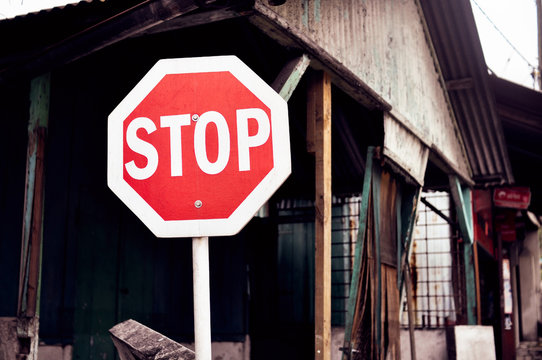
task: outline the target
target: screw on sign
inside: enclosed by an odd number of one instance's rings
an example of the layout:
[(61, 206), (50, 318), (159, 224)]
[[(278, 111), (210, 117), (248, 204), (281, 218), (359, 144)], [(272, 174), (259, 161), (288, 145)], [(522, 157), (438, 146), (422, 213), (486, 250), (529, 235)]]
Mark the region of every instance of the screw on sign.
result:
[(143, 78), (109, 116), (108, 135), (108, 184), (113, 191), (149, 228), (157, 237), (191, 237), (231, 235), (237, 233), (280, 186), (291, 172), (287, 104), (277, 93), (235, 56), (220, 56), (214, 57), (171, 59), (160, 60)]

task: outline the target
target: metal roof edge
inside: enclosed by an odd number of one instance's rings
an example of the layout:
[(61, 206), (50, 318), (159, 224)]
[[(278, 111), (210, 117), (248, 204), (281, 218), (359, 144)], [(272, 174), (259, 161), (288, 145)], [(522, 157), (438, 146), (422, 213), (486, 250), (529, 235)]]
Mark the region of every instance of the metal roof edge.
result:
[[(469, 0), (440, 1), (418, 0), (427, 22), (428, 30), (434, 46), (441, 73), (446, 84), (445, 90), (452, 106), (473, 172), (473, 179), (482, 179), (496, 176), (501, 177), (504, 182), (510, 183), (514, 181), (501, 123), (496, 111), (496, 103), (492, 89), (489, 84), (489, 76)], [(461, 84), (450, 82), (455, 80), (465, 80)], [(459, 86), (454, 87), (449, 85), (455, 84)]]

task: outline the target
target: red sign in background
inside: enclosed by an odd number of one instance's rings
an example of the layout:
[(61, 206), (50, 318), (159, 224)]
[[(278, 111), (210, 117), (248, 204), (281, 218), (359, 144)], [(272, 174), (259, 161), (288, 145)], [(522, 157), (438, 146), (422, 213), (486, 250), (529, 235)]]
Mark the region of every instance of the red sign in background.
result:
[(504, 188), (494, 188), (493, 198), (495, 206), (500, 207), (512, 208), (517, 209), (527, 209), (530, 203), (531, 194), (530, 193), (530, 189), (527, 187), (508, 187)]

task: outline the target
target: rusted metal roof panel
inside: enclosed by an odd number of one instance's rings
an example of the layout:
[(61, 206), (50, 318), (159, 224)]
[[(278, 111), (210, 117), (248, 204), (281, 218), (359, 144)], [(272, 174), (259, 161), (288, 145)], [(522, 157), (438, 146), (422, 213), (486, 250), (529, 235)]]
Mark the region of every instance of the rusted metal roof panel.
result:
[(440, 1), (420, 0), (421, 5), (443, 76), (446, 83), (450, 100), (462, 135), (473, 174), (473, 179), (480, 184), (510, 183), (514, 181), (501, 123), (496, 110), (494, 95), (489, 84), (488, 73), (469, 0)]

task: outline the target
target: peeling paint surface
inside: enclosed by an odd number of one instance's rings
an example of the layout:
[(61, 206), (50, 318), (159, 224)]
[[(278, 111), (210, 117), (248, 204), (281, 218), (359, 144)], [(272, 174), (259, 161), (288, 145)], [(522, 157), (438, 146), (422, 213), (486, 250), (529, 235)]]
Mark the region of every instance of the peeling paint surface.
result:
[[(457, 137), (454, 126), (454, 121), (449, 108), (431, 49), (429, 38), (424, 29), (422, 14), (415, 0), (392, 0), (388, 1), (372, 0), (330, 0), (326, 1), (314, 0), (291, 0), (279, 7), (267, 7), (277, 14), (292, 31), (300, 32), (344, 65), (393, 107), (393, 111), (399, 114), (406, 120), (407, 124), (424, 143), (437, 149), (454, 168), (468, 176), (469, 170), (463, 147)], [(266, 6), (266, 2), (260, 0), (261, 6)]]

